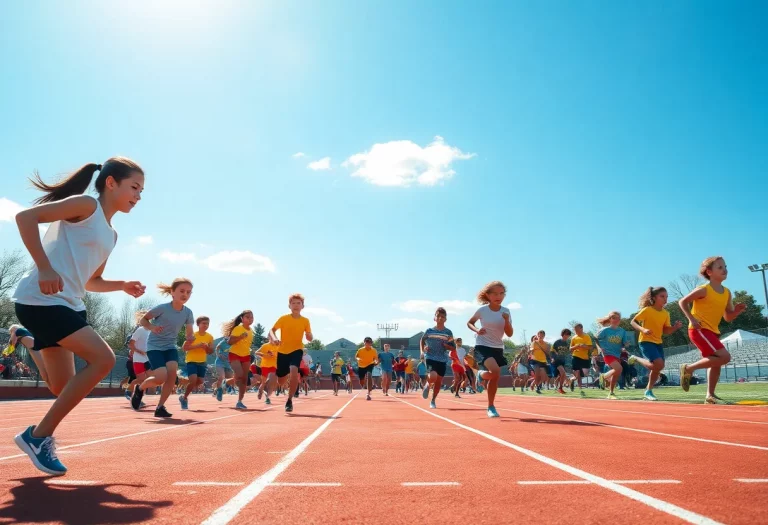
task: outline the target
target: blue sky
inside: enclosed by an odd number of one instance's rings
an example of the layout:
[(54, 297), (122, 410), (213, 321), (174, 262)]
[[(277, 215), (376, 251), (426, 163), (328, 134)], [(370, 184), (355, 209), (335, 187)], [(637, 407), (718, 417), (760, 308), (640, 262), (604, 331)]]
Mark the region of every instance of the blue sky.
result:
[(473, 297), (485, 282), (498, 278), (508, 285), (517, 339), (542, 327), (553, 336), (573, 318), (588, 324), (609, 310), (634, 311), (637, 297), (648, 285), (664, 285), (681, 273), (695, 273), (704, 256), (724, 254), (731, 270), (728, 286), (750, 291), (762, 302), (762, 282), (746, 265), (767, 262), (765, 198), (768, 191), (768, 8), (764, 2), (463, 2), (18, 2), (0, 4), (0, 61), (3, 65), (0, 105), (0, 246), (7, 250), (22, 247), (11, 215), (35, 197), (24, 178), (37, 168), (45, 178), (117, 154), (133, 157), (147, 172), (144, 198), (131, 214), (114, 219), (121, 238), (105, 272), (111, 278), (138, 279), (149, 285), (184, 275), (196, 283), (189, 307), (218, 324), (247, 307), (266, 325), (286, 311), (289, 292), (304, 292), (316, 337), (328, 342), (342, 336), (357, 341), (376, 332), (376, 323), (399, 322), (401, 338), (429, 326), (434, 305), (450, 301), (448, 325), (467, 340)]

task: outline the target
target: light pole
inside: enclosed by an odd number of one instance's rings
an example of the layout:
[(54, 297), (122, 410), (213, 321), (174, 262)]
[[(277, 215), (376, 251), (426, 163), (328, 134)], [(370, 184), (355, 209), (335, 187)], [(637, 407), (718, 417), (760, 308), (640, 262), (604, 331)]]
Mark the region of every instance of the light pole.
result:
[(385, 332), (387, 340), (389, 337), (391, 332), (393, 331), (397, 331), (399, 327), (399, 323), (389, 324), (391, 323), (387, 323), (383, 324), (377, 324), (377, 330)]
[(768, 263), (764, 263), (761, 265), (756, 265), (758, 264), (748, 266), (748, 269), (752, 272), (761, 272), (763, 280), (766, 305), (766, 318), (768, 321), (768, 286), (766, 283), (766, 277), (765, 273), (768, 268)]

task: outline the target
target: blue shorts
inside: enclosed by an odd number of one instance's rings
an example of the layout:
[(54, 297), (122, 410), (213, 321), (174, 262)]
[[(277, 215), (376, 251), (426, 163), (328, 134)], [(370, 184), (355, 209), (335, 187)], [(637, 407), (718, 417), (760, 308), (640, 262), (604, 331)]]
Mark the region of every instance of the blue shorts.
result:
[(166, 367), (167, 362), (178, 362), (178, 352), (176, 348), (164, 350), (147, 350), (147, 356), (152, 370)]
[(382, 376), (388, 375), (391, 376), (393, 372), (393, 370), (391, 369), (382, 369)]
[(225, 372), (228, 371), (232, 372), (232, 370), (228, 357), (224, 359), (216, 358), (215, 363), (216, 368), (219, 369), (223, 369)]
[(187, 376), (196, 375), (201, 379), (205, 377), (207, 369), (206, 363), (186, 363), (186, 370)]
[(404, 372), (406, 371), (397, 371), (396, 373), (396, 377), (401, 378), (405, 378), (406, 373)]
[(657, 359), (665, 360), (664, 351), (663, 346), (659, 344), (651, 342), (640, 342), (639, 345), (641, 350), (643, 354), (648, 360), (652, 362)]

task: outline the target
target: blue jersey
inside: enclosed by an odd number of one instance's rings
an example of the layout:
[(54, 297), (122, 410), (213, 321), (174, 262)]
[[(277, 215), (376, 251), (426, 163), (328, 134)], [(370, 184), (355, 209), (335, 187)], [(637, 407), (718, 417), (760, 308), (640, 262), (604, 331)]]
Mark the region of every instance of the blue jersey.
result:
[(622, 348), (631, 345), (632, 339), (627, 331), (620, 327), (616, 328), (606, 327), (600, 330), (597, 335), (597, 343), (602, 348), (604, 355), (620, 358)]
[(422, 342), (427, 346), (426, 358), (435, 361), (446, 362), (450, 361), (448, 353), (450, 348), (455, 349), (456, 347), (452, 332), (447, 327), (440, 331), (436, 328), (428, 328), (422, 337)]

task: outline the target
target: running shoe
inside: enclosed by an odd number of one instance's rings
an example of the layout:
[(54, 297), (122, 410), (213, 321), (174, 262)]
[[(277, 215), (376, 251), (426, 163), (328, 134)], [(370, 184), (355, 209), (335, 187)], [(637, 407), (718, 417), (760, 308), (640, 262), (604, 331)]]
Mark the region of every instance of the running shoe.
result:
[(265, 404), (267, 405), (271, 405), (271, 401), (269, 397), (267, 396), (265, 399)]
[(707, 396), (705, 399), (705, 404), (710, 404), (714, 405), (718, 404), (718, 403), (717, 399), (713, 396)]
[(461, 399), (461, 397), (457, 391), (454, 395), (454, 397)]
[(651, 390), (646, 390), (644, 394), (644, 399), (650, 401), (658, 401), (658, 399), (653, 393)]
[(618, 398), (615, 394), (614, 392), (610, 392), (607, 398), (607, 399), (612, 400), (617, 400)]
[(42, 438), (36, 438), (31, 435), (36, 426), (30, 426), (23, 432), (15, 436), (14, 440), (18, 447), (29, 456), (36, 468), (45, 473), (55, 476), (60, 476), (66, 474), (67, 469), (59, 460), (56, 454), (56, 449), (55, 438), (51, 436)]
[(430, 409), (435, 409), (437, 408), (436, 405), (435, 401), (434, 400), (430, 402)]
[(600, 374), (598, 379), (600, 388), (603, 389), (605, 389), (606, 384), (606, 380), (605, 379), (604, 374)]
[(490, 406), (487, 410), (487, 414), (489, 418), (496, 418), (500, 417), (497, 411), (494, 406)]
[(536, 393), (540, 395), (542, 394), (542, 390), (540, 385), (539, 387), (536, 388)]
[(248, 408), (241, 402), (243, 401), (238, 401), (235, 407), (237, 409), (239, 409), (244, 410)]
[(428, 399), (429, 395), (429, 390), (430, 386), (428, 382), (424, 387), (422, 392), (422, 396), (424, 400)]
[(141, 403), (144, 393), (140, 388), (139, 385), (135, 385), (133, 393), (131, 397), (131, 405), (133, 409), (138, 411), (140, 409)]
[(160, 406), (155, 409), (154, 416), (157, 417), (164, 418), (168, 418), (172, 417), (172, 414), (168, 412), (164, 406)]
[(566, 395), (566, 392), (562, 387), (558, 389), (558, 392), (563, 395)]
[(371, 398), (370, 394), (367, 394), (366, 396), (366, 400), (369, 401), (371, 400)]
[(131, 394), (127, 388), (124, 392), (124, 395), (126, 399), (130, 400), (131, 398)]
[(628, 364), (631, 365), (635, 365), (637, 362), (637, 357), (633, 355), (630, 355), (628, 359)]
[(179, 400), (181, 407), (182, 410), (187, 410), (188, 408), (188, 399), (184, 398), (183, 394), (182, 396), (181, 394), (179, 397)]
[(712, 396), (710, 396), (719, 401), (723, 401), (722, 398), (721, 398), (715, 394), (712, 394)]
[(285, 405), (285, 412), (287, 412), (289, 413), (293, 411), (292, 397), (291, 399), (289, 396), (288, 400)]
[(680, 381), (681, 387), (685, 392), (689, 392), (691, 374), (686, 371), (686, 364), (681, 364), (679, 367)]
[(223, 399), (223, 388), (219, 387), (221, 388), (217, 388), (215, 393), (217, 401), (221, 402)]

